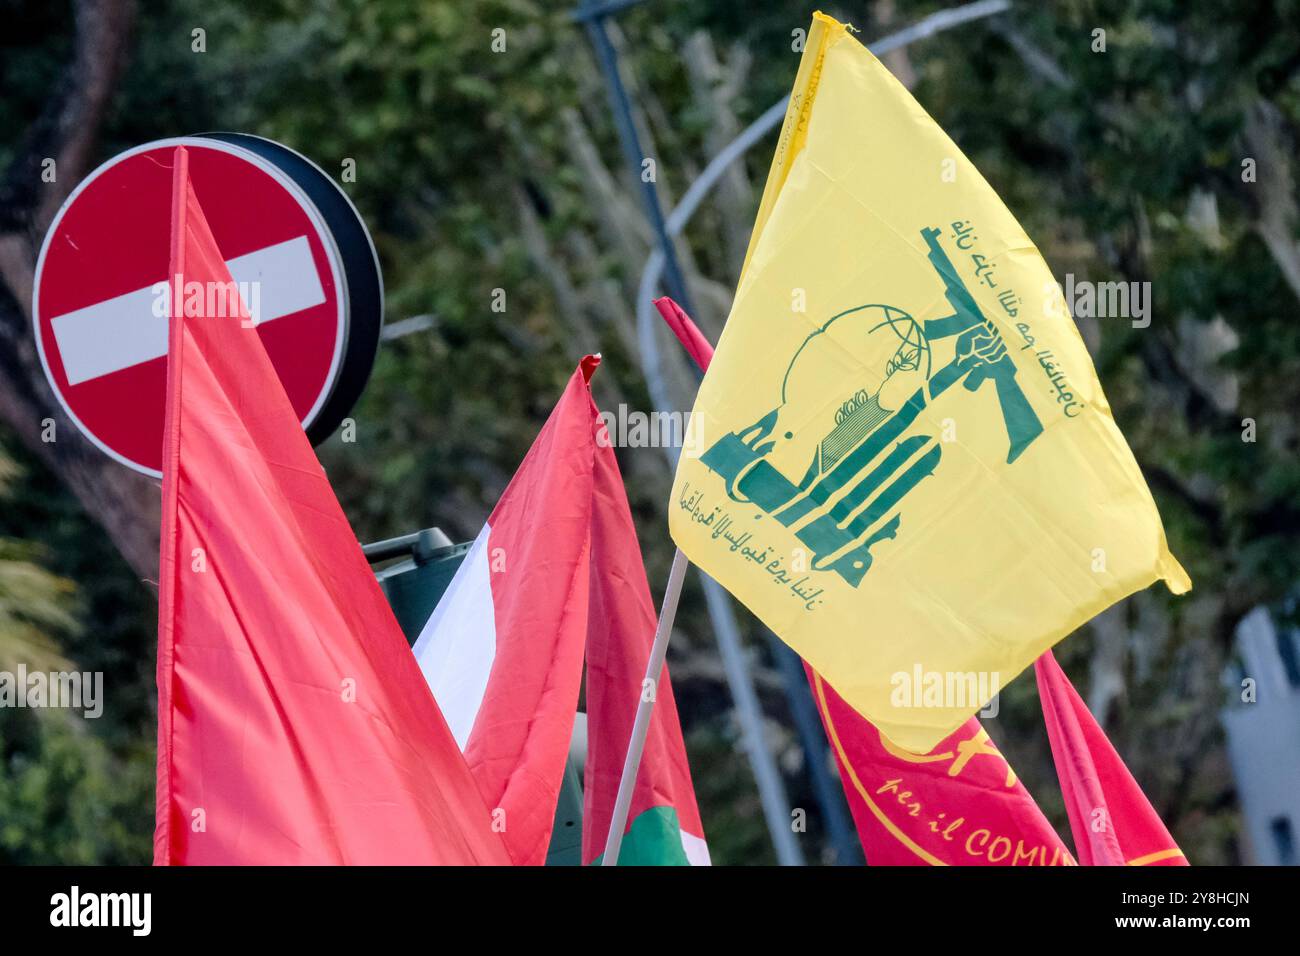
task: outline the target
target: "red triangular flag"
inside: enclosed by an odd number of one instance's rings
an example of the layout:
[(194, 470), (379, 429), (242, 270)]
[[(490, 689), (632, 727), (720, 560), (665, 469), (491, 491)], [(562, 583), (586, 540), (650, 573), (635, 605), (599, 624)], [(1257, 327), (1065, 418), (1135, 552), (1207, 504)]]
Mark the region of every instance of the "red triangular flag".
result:
[(254, 328), (235, 317), (184, 315), (186, 283), (231, 283), (231, 278), (189, 182), (186, 150), (175, 150), (171, 259), (172, 302), (164, 447), (158, 667), (159, 709), (155, 864), (440, 864), (509, 863), (504, 846), (330, 487)]
[[(588, 725), (583, 861), (591, 862), (603, 849), (656, 619), (617, 463), (591, 397), (590, 380), (600, 360), (588, 355), (582, 362), (412, 648), (488, 803), (504, 826), (504, 837), (516, 864), (544, 863), (576, 711), (586, 644)], [(671, 689), (663, 678), (632, 805), (633, 836), (625, 842), (621, 862), (676, 863), (708, 861)]]
[[(587, 679), (588, 748), (584, 782), (583, 863), (594, 864), (603, 856), (611, 818), (658, 621), (614, 450), (604, 440), (596, 449), (591, 525), (592, 571), (586, 659)], [(666, 664), (657, 684), (655, 703), (629, 810), (627, 828), (619, 856), (619, 865), (709, 865), (710, 859), (696, 800), (668, 671)]]
[(1186, 858), (1049, 650), (1035, 662), (1035, 671), (1053, 755), (1061, 785), (1079, 860), (1083, 865), (1188, 865)]
[(662, 297), (653, 303), (666, 323), (701, 370), (706, 372), (714, 351), (711, 345), (691, 319), (675, 301), (668, 297)]
[(513, 860), (521, 866), (545, 863), (574, 724), (582, 673), (583, 647), (587, 635), (591, 499), (596, 417), (588, 380), (600, 361), (592, 355), (583, 360), (414, 644), (413, 652), (466, 758), (485, 802), (493, 811)]

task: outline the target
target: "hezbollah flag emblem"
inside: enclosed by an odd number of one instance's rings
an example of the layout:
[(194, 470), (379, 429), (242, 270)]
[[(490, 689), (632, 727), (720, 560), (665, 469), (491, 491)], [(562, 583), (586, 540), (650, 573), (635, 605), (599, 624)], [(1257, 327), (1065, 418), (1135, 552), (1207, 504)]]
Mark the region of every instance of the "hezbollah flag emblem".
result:
[(700, 443), (680, 458), (670, 510), (671, 535), (689, 558), (731, 591), (823, 675), (842, 697), (902, 748), (925, 752), (957, 728), (1038, 655), (1111, 604), (1161, 577), (1176, 594), (1190, 589), (1190, 579), (1169, 551), (1154, 501), (1117, 426), (1059, 288), (1029, 238), (976, 169), (906, 91), (842, 24), (818, 13), (810, 32), (731, 313), (694, 408)]

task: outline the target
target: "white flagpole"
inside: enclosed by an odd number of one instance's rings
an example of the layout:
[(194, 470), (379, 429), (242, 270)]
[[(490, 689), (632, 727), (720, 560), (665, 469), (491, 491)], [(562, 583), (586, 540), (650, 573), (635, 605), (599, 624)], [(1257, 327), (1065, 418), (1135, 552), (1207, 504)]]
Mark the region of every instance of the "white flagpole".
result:
[(611, 820), (602, 862), (603, 867), (617, 865), (618, 858), (630, 808), (630, 804), (656, 698), (659, 678), (662, 673), (668, 644), (678, 605), (688, 561), (679, 547), (675, 552), (669, 574), (654, 639), (649, 658)]

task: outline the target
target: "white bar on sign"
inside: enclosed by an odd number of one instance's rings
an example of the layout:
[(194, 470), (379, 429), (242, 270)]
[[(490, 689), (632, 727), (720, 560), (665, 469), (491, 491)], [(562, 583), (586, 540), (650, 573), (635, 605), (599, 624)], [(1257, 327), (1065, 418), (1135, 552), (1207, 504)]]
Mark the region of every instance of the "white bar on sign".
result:
[[(154, 316), (155, 291), (151, 285), (51, 319), (51, 324), (69, 384), (74, 385), (167, 355), (168, 318)], [(303, 235), (226, 261), (233, 280), (238, 284), (259, 282), (260, 317), (257, 324), (284, 317), (325, 302), (325, 295), (311, 253), (309, 240)]]
[(165, 355), (167, 351), (168, 319), (153, 315), (155, 296), (152, 287), (147, 287), (56, 317), (51, 324), (69, 384), (73, 385)]
[(260, 284), (261, 317), (253, 316), (257, 325), (324, 303), (325, 296), (312, 256), (309, 241), (305, 235), (226, 261), (233, 279), (239, 284), (256, 282)]

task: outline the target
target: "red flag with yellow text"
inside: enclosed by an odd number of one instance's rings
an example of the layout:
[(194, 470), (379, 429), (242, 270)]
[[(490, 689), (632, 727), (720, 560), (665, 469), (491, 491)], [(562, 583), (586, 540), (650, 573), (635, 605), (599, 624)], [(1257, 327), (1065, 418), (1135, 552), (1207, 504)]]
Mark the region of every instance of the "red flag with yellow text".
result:
[(975, 716), (926, 755), (914, 754), (897, 747), (837, 695), (833, 688), (805, 664), (869, 865), (976, 865), (1037, 866), (1074, 865), (1075, 860)]

